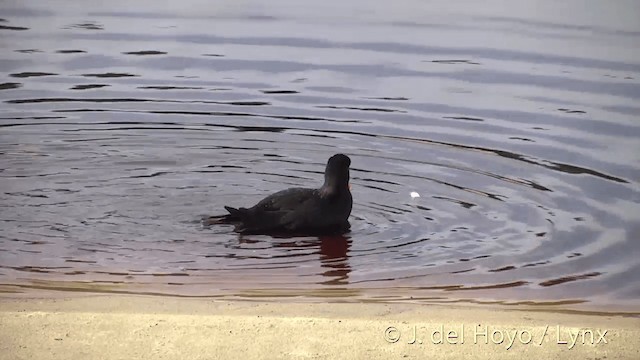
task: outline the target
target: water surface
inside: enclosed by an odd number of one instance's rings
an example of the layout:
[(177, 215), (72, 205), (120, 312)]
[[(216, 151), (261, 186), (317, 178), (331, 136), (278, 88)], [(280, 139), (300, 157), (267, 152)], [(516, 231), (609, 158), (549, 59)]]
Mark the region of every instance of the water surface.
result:
[[(497, 0), (478, 5), (443, 2), (350, 2), (346, 4), (278, 0), (266, 3), (182, 1), (172, 9), (150, 2), (68, 5), (9, 1), (0, 5), (0, 292), (27, 295), (42, 291), (130, 293), (233, 298), (281, 298), (383, 301), (450, 302), (535, 305), (545, 308), (639, 311), (640, 279), (640, 122), (640, 30), (638, 2), (595, 3), (542, 1), (514, 9)], [(247, 206), (275, 191), (292, 186), (319, 187), (326, 159), (340, 151), (352, 157), (352, 231), (344, 236), (280, 238), (236, 235), (229, 226), (202, 227), (200, 217), (223, 212), (222, 205)]]

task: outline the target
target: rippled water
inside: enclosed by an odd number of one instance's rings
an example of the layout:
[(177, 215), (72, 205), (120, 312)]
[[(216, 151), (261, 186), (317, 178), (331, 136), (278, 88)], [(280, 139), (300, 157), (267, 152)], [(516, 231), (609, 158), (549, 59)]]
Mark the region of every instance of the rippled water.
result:
[[(280, 0), (268, 2), (180, 2), (180, 8), (163, 8), (153, 2), (54, 5), (46, 2), (3, 2), (0, 6), (0, 179), (0, 292), (28, 294), (43, 290), (165, 294), (187, 296), (336, 298), (340, 300), (396, 300), (547, 305), (551, 307), (640, 310), (640, 142), (640, 27), (638, 2), (537, 2), (514, 9), (497, 0), (475, 5), (444, 2), (393, 2), (305, 3)], [(236, 235), (230, 226), (202, 227), (201, 216), (223, 213), (222, 205), (247, 206), (275, 191), (292, 186), (319, 187), (326, 159), (339, 151), (352, 157), (352, 232), (340, 237), (278, 238)]]

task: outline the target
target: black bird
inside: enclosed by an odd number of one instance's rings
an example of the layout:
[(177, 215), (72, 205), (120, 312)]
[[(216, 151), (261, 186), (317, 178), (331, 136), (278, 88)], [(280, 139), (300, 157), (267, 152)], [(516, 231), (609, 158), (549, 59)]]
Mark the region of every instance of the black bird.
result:
[(324, 183), (319, 189), (297, 188), (292, 188), (280, 191), (268, 196), (250, 208), (236, 208), (225, 206), (229, 214), (210, 217), (204, 220), (204, 225), (219, 224), (234, 224), (236, 233), (314, 235), (344, 233), (350, 228), (348, 218), (352, 209), (352, 197), (349, 186), (349, 168), (351, 161), (348, 156), (341, 154), (336, 154), (329, 159), (326, 166)]

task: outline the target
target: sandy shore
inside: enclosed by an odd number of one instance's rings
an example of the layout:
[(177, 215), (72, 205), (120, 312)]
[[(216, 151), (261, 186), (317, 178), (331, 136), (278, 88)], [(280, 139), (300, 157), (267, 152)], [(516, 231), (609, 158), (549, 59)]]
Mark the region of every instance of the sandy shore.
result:
[(446, 358), (529, 359), (561, 358), (566, 359), (640, 359), (640, 319), (629, 317), (554, 313), (499, 309), (403, 304), (330, 304), (234, 302), (194, 299), (112, 296), (97, 296), (71, 299), (0, 299), (0, 359), (309, 359), (442, 359)]

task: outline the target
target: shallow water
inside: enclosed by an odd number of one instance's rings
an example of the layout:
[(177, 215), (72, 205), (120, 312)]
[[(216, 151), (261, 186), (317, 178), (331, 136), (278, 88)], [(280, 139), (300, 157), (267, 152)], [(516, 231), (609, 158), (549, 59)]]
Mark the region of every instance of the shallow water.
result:
[[(153, 2), (65, 5), (32, 1), (0, 4), (0, 154), (0, 292), (30, 294), (41, 290), (160, 294), (182, 296), (333, 298), (340, 301), (381, 301), (458, 302), (539, 305), (544, 308), (640, 310), (640, 142), (640, 42), (639, 6), (637, 2), (595, 3), (549, 1), (512, 8), (499, 0), (476, 5), (441, 2), (355, 2), (327, 5), (283, 1), (212, 4), (196, 1), (180, 2), (180, 8), (161, 8)], [(223, 205), (246, 206), (275, 191), (292, 186), (319, 187), (326, 159), (339, 151), (351, 156), (354, 204), (351, 233), (337, 237), (272, 238), (268, 236), (239, 236), (228, 226), (202, 227), (201, 216), (223, 213)]]

